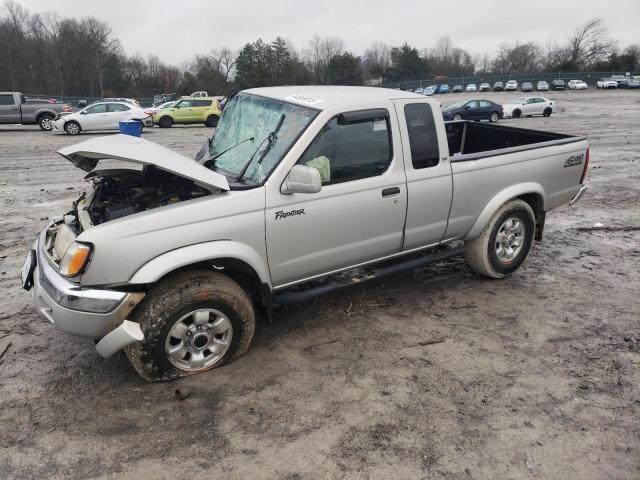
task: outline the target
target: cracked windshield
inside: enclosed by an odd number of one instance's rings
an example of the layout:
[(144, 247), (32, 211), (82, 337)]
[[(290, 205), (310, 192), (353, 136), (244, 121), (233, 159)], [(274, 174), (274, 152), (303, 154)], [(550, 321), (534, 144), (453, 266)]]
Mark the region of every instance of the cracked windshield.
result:
[[(251, 158), (251, 163), (241, 178), (246, 181), (261, 183), (278, 163), (302, 131), (307, 127), (318, 111), (277, 100), (248, 94), (238, 94), (232, 98), (226, 106), (210, 148), (211, 157), (220, 156), (214, 160), (213, 168), (237, 177)], [(277, 132), (269, 147), (269, 135), (277, 129)], [(278, 130), (278, 124), (282, 123)]]

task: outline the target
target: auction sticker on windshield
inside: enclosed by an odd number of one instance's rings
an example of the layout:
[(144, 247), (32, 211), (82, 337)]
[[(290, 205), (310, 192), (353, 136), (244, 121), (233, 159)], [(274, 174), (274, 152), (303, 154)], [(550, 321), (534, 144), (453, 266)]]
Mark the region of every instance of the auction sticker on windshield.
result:
[(314, 105), (318, 103), (321, 103), (323, 101), (320, 99), (316, 99), (316, 98), (304, 95), (291, 95), (285, 98), (288, 100), (294, 101), (296, 102), (303, 103), (307, 105)]

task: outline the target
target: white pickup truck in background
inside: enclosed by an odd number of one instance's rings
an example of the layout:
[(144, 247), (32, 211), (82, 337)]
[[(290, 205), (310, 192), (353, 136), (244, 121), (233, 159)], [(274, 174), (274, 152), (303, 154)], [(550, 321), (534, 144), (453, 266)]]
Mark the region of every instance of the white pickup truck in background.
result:
[[(247, 350), (253, 336), (256, 310), (269, 314), (272, 305), (299, 302), (354, 283), (429, 264), (462, 253), (473, 270), (488, 277), (501, 278), (514, 273), (526, 259), (534, 239), (541, 240), (546, 213), (563, 204), (575, 202), (584, 194), (589, 152), (585, 137), (462, 121), (444, 122), (437, 102), (415, 93), (366, 87), (274, 87), (242, 91), (228, 100), (214, 137), (206, 143), (195, 161), (146, 140), (119, 135), (91, 139), (58, 152), (87, 174), (91, 188), (39, 234), (23, 267), (23, 285), (32, 290), (36, 309), (53, 324), (70, 333), (95, 338), (98, 352), (106, 358), (124, 347), (135, 369), (147, 380), (166, 380), (199, 372), (231, 362)], [(110, 158), (143, 165), (142, 169), (94, 170), (100, 160)]]

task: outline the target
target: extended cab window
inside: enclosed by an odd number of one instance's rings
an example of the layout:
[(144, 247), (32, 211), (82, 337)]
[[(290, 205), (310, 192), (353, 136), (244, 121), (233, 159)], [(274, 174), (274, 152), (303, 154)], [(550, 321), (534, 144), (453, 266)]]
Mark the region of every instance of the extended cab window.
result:
[(429, 104), (423, 103), (418, 103), (414, 104), (407, 104), (404, 109), (409, 137), (413, 168), (418, 169), (436, 166), (439, 162), (439, 154), (438, 139), (432, 110)]
[(389, 167), (392, 157), (391, 136), (388, 115), (385, 110), (377, 119), (374, 115), (360, 120), (350, 120), (342, 115), (336, 116), (329, 121), (307, 149), (298, 162), (318, 169), (324, 185), (339, 183), (380, 175)]
[(0, 95), (0, 105), (14, 105), (14, 99), (13, 95)]

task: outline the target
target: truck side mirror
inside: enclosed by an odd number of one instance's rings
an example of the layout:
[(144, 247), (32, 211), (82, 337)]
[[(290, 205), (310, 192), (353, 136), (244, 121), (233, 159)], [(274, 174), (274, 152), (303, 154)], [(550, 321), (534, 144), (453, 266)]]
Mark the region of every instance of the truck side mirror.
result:
[(281, 194), (304, 193), (316, 193), (320, 191), (322, 187), (320, 173), (316, 168), (305, 165), (295, 165), (290, 171), (281, 187)]

